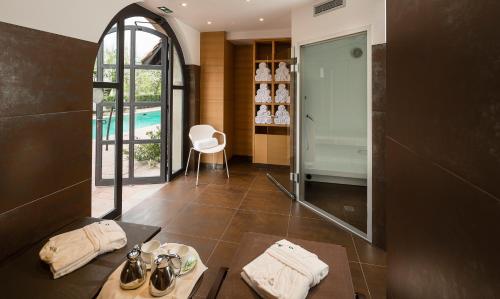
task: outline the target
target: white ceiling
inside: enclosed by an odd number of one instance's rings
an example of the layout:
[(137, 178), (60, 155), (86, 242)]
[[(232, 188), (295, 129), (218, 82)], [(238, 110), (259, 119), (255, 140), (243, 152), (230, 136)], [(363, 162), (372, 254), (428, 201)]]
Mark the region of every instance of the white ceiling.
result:
[[(291, 29), (291, 8), (297, 6), (310, 2), (312, 0), (251, 0), (247, 2), (247, 0), (144, 0), (144, 6), (159, 14), (162, 12), (156, 8), (162, 5), (174, 11), (173, 16), (201, 32), (212, 31), (242, 32), (249, 31), (263, 31), (285, 29)], [(187, 3), (187, 7), (183, 7), (181, 3)], [(210, 25), (206, 24), (209, 20), (213, 23)], [(264, 22), (260, 22), (259, 18), (263, 18)]]

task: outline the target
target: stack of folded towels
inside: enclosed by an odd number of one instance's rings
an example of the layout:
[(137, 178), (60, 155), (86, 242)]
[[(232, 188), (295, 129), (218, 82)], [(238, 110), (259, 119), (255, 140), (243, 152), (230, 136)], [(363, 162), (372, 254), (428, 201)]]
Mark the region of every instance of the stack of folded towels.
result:
[(49, 265), (55, 279), (65, 275), (85, 265), (98, 255), (122, 248), (127, 244), (126, 234), (116, 222), (111, 220), (107, 220), (90, 224), (82, 228), (68, 232), (52, 237), (43, 247), (39, 253), (40, 258)]
[(244, 281), (258, 294), (264, 298), (302, 299), (306, 297), (310, 288), (318, 284), (321, 280), (327, 276), (329, 269), (328, 265), (321, 261), (318, 256), (306, 250), (301, 247), (286, 240), (281, 240), (274, 244), (263, 253), (243, 268), (241, 275)]
[(277, 110), (275, 114), (274, 121), (275, 124), (288, 125), (290, 124), (290, 117), (289, 113), (284, 105), (279, 105)]

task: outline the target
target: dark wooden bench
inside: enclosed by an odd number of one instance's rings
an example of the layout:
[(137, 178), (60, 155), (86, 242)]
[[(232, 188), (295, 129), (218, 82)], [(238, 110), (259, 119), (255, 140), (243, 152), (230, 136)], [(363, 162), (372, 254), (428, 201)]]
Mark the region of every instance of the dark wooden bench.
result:
[[(107, 278), (125, 259), (126, 254), (134, 245), (148, 241), (160, 231), (160, 227), (143, 225), (121, 222), (117, 222), (127, 234), (127, 245), (119, 250), (99, 256), (83, 267), (54, 281), (48, 265), (41, 261), (39, 257), (39, 251), (49, 238), (44, 239), (32, 246), (8, 258), (0, 264), (0, 279), (2, 283), (1, 298), (49, 298), (53, 299), (62, 298), (88, 299), (96, 297)], [(76, 229), (101, 220), (96, 218), (82, 218), (53, 233), (55, 235)]]
[[(243, 237), (229, 268), (220, 268), (218, 275), (211, 289), (207, 298), (211, 299), (216, 298), (237, 298), (241, 299), (250, 298), (258, 298), (257, 294), (241, 279), (240, 274), (243, 267), (254, 259), (277, 241), (283, 239), (283, 237), (254, 233), (246, 233)], [(308, 298), (338, 298), (340, 299), (365, 298), (365, 296), (354, 292), (349, 265), (345, 248), (338, 245), (287, 238), (287, 240), (299, 245), (308, 250), (317, 254), (323, 261), (329, 265), (330, 271), (328, 275), (321, 283), (310, 290)]]

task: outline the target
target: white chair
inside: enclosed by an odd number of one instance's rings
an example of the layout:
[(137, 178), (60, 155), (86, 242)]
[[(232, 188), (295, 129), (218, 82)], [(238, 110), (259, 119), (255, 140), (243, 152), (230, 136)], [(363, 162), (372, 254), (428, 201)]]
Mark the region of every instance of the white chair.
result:
[[(227, 161), (227, 157), (225, 149), (226, 143), (226, 137), (225, 133), (215, 130), (212, 126), (208, 125), (196, 125), (190, 128), (189, 137), (193, 146), (191, 147), (189, 152), (188, 159), (185, 171), (185, 175), (187, 176), (191, 153), (194, 150), (199, 152), (198, 159), (196, 186), (198, 186), (199, 172), (200, 163), (201, 159), (201, 154), (214, 154), (223, 151), (224, 158), (226, 166), (227, 177), (229, 178), (229, 173)], [(199, 141), (206, 140), (212, 138), (216, 133), (223, 136), (223, 144), (218, 144), (212, 147), (206, 148), (197, 148), (196, 145)]]

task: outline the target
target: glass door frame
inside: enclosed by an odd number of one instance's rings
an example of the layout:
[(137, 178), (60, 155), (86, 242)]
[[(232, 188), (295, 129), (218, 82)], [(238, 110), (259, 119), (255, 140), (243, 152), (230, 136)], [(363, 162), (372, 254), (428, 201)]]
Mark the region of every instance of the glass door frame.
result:
[[(295, 166), (297, 170), (298, 178), (295, 182), (295, 188), (297, 201), (302, 205), (323, 217), (333, 222), (356, 235), (372, 243), (372, 238), (373, 234), (372, 229), (373, 224), (372, 207), (372, 30), (371, 25), (362, 27), (339, 32), (319, 38), (305, 40), (296, 42), (292, 47), (292, 56), (297, 58), (298, 70), (296, 80), (296, 86), (295, 129), (295, 145), (296, 149)], [(302, 104), (300, 89), (301, 83), (300, 73), (301, 63), (301, 47), (326, 42), (360, 33), (366, 33), (367, 37), (367, 51), (366, 55), (367, 63), (367, 229), (367, 234), (361, 231), (352, 225), (318, 208), (305, 200), (305, 191), (303, 170), (304, 170), (302, 155), (303, 157), (301, 140), (302, 138), (302, 129), (303, 123), (301, 122)]]
[[(93, 88), (108, 88), (116, 90), (115, 140), (115, 162), (114, 195), (114, 209), (100, 218), (107, 219), (114, 219), (122, 215), (122, 194), (123, 180), (122, 176), (123, 164), (123, 122), (124, 100), (124, 83), (122, 79), (124, 74), (124, 51), (125, 19), (132, 17), (143, 17), (149, 20), (163, 30), (169, 39), (168, 56), (166, 68), (167, 72), (167, 85), (161, 88), (167, 91), (165, 93), (166, 99), (164, 102), (166, 115), (164, 123), (170, 127), (172, 124), (172, 99), (173, 89), (183, 90), (182, 108), (183, 142), (181, 153), (182, 167), (173, 174), (171, 170), (171, 156), (172, 150), (171, 146), (172, 142), (172, 129), (165, 133), (167, 138), (165, 154), (165, 163), (164, 172), (167, 182), (184, 172), (184, 168), (186, 164), (188, 147), (186, 131), (188, 127), (189, 112), (187, 102), (187, 87), (186, 81), (187, 77), (185, 63), (184, 54), (174, 31), (165, 19), (158, 15), (136, 4), (131, 4), (120, 11), (108, 24), (100, 38), (98, 45), (102, 45), (105, 37), (116, 23), (117, 35), (117, 49), (116, 82), (93, 82)], [(173, 78), (173, 58), (174, 47), (178, 55), (182, 73), (183, 86), (174, 86), (172, 82)]]

